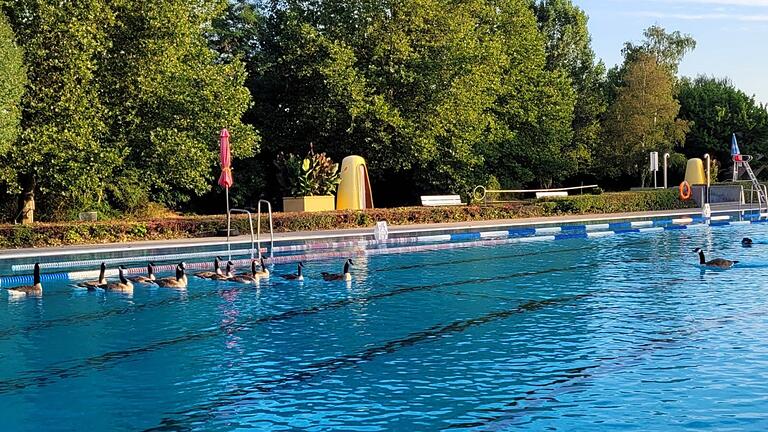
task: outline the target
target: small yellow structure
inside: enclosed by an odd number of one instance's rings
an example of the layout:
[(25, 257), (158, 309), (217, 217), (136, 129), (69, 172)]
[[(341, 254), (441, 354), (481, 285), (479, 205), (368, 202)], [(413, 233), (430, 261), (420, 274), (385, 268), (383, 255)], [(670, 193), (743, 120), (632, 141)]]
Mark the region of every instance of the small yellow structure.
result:
[(692, 158), (687, 161), (687, 164), (685, 176), (685, 181), (692, 185), (698, 184), (699, 185), (708, 183), (707, 182), (706, 176), (702, 160), (698, 158)]
[(341, 167), (341, 180), (338, 187), (336, 206), (336, 210), (355, 210), (369, 208), (373, 208), (371, 189), (366, 162), (361, 156), (349, 156), (343, 159)]

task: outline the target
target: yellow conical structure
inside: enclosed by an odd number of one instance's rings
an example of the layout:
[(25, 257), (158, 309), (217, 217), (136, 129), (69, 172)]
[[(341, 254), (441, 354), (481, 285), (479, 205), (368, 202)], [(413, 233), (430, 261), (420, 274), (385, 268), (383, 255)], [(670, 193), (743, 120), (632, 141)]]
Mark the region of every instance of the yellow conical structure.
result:
[(686, 168), (685, 181), (692, 185), (697, 185), (706, 184), (707, 182), (706, 176), (702, 159), (696, 158), (688, 159)]
[(336, 210), (355, 210), (369, 208), (373, 208), (371, 189), (366, 162), (361, 156), (349, 156), (343, 159), (341, 167), (341, 180), (338, 187)]

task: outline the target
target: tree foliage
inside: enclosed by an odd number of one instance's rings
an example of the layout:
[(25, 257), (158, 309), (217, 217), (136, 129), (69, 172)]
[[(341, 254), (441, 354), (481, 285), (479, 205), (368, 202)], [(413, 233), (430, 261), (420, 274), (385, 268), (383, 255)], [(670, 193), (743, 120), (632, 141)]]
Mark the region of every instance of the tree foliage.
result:
[(658, 63), (653, 55), (640, 54), (626, 65), (626, 72), (623, 78), (624, 85), (618, 89), (616, 101), (609, 107), (605, 127), (605, 143), (602, 164), (606, 174), (612, 176), (641, 174), (644, 183), (646, 175), (648, 153), (652, 151), (671, 152), (678, 146), (683, 144), (687, 132), (690, 127), (689, 122), (677, 118), (681, 106), (674, 97), (674, 78), (667, 67)]
[(765, 106), (757, 103), (754, 98), (735, 88), (729, 80), (703, 76), (692, 79), (683, 79), (680, 84), (679, 99), (681, 106), (680, 117), (692, 122), (693, 126), (686, 139), (684, 151), (688, 157), (702, 157), (706, 152), (721, 162), (721, 166), (725, 166), (730, 159), (730, 142), (732, 134), (736, 132), (741, 153), (755, 155), (768, 155), (768, 112)]
[(29, 79), (28, 91), (23, 96), (22, 136), (1, 165), (13, 172), (14, 185), (25, 192), (28, 207), (35, 192), (41, 194), (44, 213), (62, 217), (61, 209), (108, 208), (112, 206), (128, 209), (144, 203), (150, 195), (154, 201), (174, 205), (210, 190), (216, 157), (218, 129), (228, 127), (233, 131), (234, 156), (252, 155), (257, 138), (252, 128), (241, 123), (239, 119), (250, 103), (250, 95), (243, 85), (245, 74), (242, 64), (237, 61), (223, 62), (208, 46), (205, 31), (221, 10), (221, 2), (213, 0), (191, 3), (180, 0), (163, 0), (148, 2), (137, 0), (59, 2), (51, 0), (17, 0), (3, 6), (24, 50)]
[[(23, 62), (23, 53), (20, 47), (16, 44), (15, 35), (4, 14), (0, 13), (0, 158), (7, 153), (15, 143), (20, 130), (21, 108), (21, 100), (26, 82), (26, 73)], [(11, 178), (13, 173), (3, 169), (5, 164), (0, 163), (0, 181), (7, 181)]]
[(22, 101), (23, 113), (21, 124), (24, 131), (3, 165), (15, 173), (15, 185), (24, 191), (29, 200), (35, 190), (46, 196), (47, 211), (55, 207), (96, 202), (103, 198), (106, 184), (111, 177), (113, 168), (120, 160), (120, 155), (103, 145), (102, 140), (107, 130), (103, 115), (104, 107), (99, 97), (101, 90), (97, 79), (98, 59), (104, 55), (107, 46), (106, 31), (115, 18), (102, 0), (87, 0), (76, 2), (63, 2), (48, 0), (19, 0), (7, 4), (6, 10), (19, 42), (24, 48), (29, 84)]
[(599, 148), (601, 126), (600, 121), (607, 107), (604, 91), (605, 67), (602, 62), (596, 62), (587, 25), (588, 18), (585, 12), (573, 4), (571, 0), (541, 0), (533, 4), (540, 32), (544, 35), (547, 58), (547, 69), (551, 71), (562, 71), (569, 77), (576, 96), (572, 126), (573, 136), (570, 150), (578, 165), (578, 173), (584, 173), (590, 171), (593, 155)]
[(696, 41), (689, 35), (676, 31), (669, 33), (662, 27), (658, 25), (653, 25), (643, 32), (645, 39), (641, 44), (636, 44), (632, 42), (626, 42), (622, 51), (627, 61), (631, 62), (635, 60), (638, 56), (647, 55), (654, 57), (656, 63), (668, 68), (673, 75), (677, 74), (679, 64), (686, 53), (692, 51), (696, 46)]
[(174, 0), (85, 0), (79, 1), (19, 0), (0, 3), (12, 29), (0, 23), (0, 109), (9, 112), (0, 119), (0, 174), (13, 192), (21, 192), (27, 210), (36, 192), (45, 216), (61, 216), (61, 210), (130, 210), (152, 200), (176, 208), (204, 208), (216, 192), (217, 135), (222, 126), (231, 129), (237, 206), (248, 206), (264, 195), (271, 199), (279, 197), (275, 159), (281, 153), (303, 154), (313, 147), (336, 162), (353, 153), (367, 158), (378, 204), (407, 204), (423, 193), (467, 192), (478, 183), (505, 187), (548, 186), (593, 177), (604, 179), (645, 173), (648, 151), (672, 151), (684, 142), (691, 156), (707, 151), (725, 158), (729, 133), (736, 131), (746, 152), (768, 151), (766, 109), (725, 81), (701, 78), (677, 82), (677, 68), (684, 55), (696, 46), (692, 37), (651, 25), (644, 33), (644, 41), (624, 44), (624, 63), (607, 71), (592, 51), (587, 15), (570, 0)]
[(120, 200), (129, 203), (135, 200), (129, 193), (151, 196), (154, 201), (172, 205), (176, 205), (210, 190), (217, 162), (218, 132), (223, 126), (231, 129), (233, 157), (249, 157), (256, 151), (257, 137), (251, 126), (242, 125), (240, 118), (250, 104), (250, 94), (244, 86), (245, 74), (243, 64), (235, 59), (228, 62), (218, 62), (216, 54), (208, 48), (208, 41), (202, 32), (221, 11), (217, 2), (203, 2), (192, 8), (187, 0), (160, 0), (148, 2), (130, 0), (120, 3), (115, 12), (119, 20), (109, 33), (111, 45), (105, 56), (101, 77), (110, 89), (105, 98), (108, 109), (110, 147), (126, 157), (120, 172), (121, 182), (113, 189)]

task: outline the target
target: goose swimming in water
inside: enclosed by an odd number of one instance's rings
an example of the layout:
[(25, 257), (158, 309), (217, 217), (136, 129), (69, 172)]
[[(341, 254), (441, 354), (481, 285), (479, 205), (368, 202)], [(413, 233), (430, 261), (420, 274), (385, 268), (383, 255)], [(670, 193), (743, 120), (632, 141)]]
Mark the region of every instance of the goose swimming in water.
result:
[(234, 267), (234, 263), (232, 261), (228, 261), (227, 263), (225, 272), (223, 274), (219, 274), (215, 275), (210, 278), (212, 280), (223, 281), (231, 279), (234, 275), (233, 271)]
[(742, 239), (741, 243), (743, 247), (751, 247), (753, 244), (753, 240), (750, 238), (746, 237)]
[(303, 263), (299, 262), (297, 265), (297, 273), (293, 274), (287, 274), (281, 275), (281, 277), (287, 280), (292, 280), (303, 281), (304, 279), (302, 272), (303, 267)]
[(33, 285), (29, 286), (24, 286), (10, 287), (6, 289), (10, 297), (14, 297), (25, 296), (34, 297), (38, 297), (42, 296), (42, 292), (43, 290), (41, 282), (40, 269), (40, 264), (36, 262), (34, 266), (33, 277)]
[(103, 287), (106, 291), (133, 292), (133, 283), (125, 277), (125, 270), (126, 270), (124, 266), (119, 266), (119, 282), (110, 283)]
[(147, 268), (147, 276), (138, 276), (127, 278), (134, 283), (147, 284), (155, 284), (156, 278), (154, 274), (154, 265), (156, 264), (149, 262)]
[(697, 248), (693, 251), (699, 255), (699, 264), (703, 266), (724, 269), (729, 269), (735, 264), (739, 262), (735, 260), (729, 260), (721, 258), (717, 258), (707, 261), (706, 261), (703, 250), (701, 248)]
[(253, 274), (254, 277), (263, 278), (269, 278), (270, 274), (270, 273), (265, 264), (263, 256), (261, 259), (260, 257), (260, 271), (258, 271), (252, 270)]
[(254, 283), (258, 283), (259, 277), (254, 275), (258, 273), (256, 270), (256, 260), (251, 260), (251, 272), (249, 275), (248, 273), (234, 276), (228, 280), (232, 282), (248, 284)]
[(217, 275), (221, 275), (223, 274), (220, 267), (221, 258), (218, 255), (214, 260), (214, 271), (207, 271), (195, 273), (195, 277), (206, 279), (210, 279)]
[(95, 280), (83, 282), (77, 284), (78, 287), (86, 288), (89, 290), (94, 290), (97, 288), (102, 288), (108, 284), (107, 280), (105, 276), (106, 269), (106, 265), (103, 261), (100, 266), (100, 271), (98, 280)]
[(351, 259), (347, 259), (344, 265), (342, 274), (335, 274), (324, 272), (320, 273), (325, 281), (334, 281), (338, 280), (351, 281), (350, 266), (354, 264)]
[(164, 278), (156, 280), (157, 285), (161, 287), (176, 288), (186, 288), (188, 283), (185, 272), (185, 263), (183, 262), (176, 266), (176, 272), (175, 277)]

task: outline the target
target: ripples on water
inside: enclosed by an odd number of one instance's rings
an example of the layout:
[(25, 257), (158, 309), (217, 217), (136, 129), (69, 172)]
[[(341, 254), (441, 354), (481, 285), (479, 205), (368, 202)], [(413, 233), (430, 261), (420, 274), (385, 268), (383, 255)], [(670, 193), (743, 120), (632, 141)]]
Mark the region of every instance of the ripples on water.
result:
[[(738, 241), (743, 235), (768, 238), (764, 228), (753, 225), (651, 234), (356, 259), (352, 284), (323, 282), (318, 276), (321, 271), (339, 271), (341, 262), (309, 262), (305, 284), (286, 282), (276, 277), (255, 287), (195, 280), (185, 292), (137, 286), (133, 296), (77, 291), (66, 284), (48, 285), (43, 299), (0, 303), (0, 427), (3, 431), (108, 430), (516, 430), (686, 430), (691, 428), (721, 430), (764, 430), (768, 425), (765, 387), (768, 359), (766, 336), (768, 245), (742, 249)], [(691, 250), (696, 246), (743, 262), (730, 271), (701, 271)], [(293, 272), (291, 265), (274, 268), (274, 274)]]

